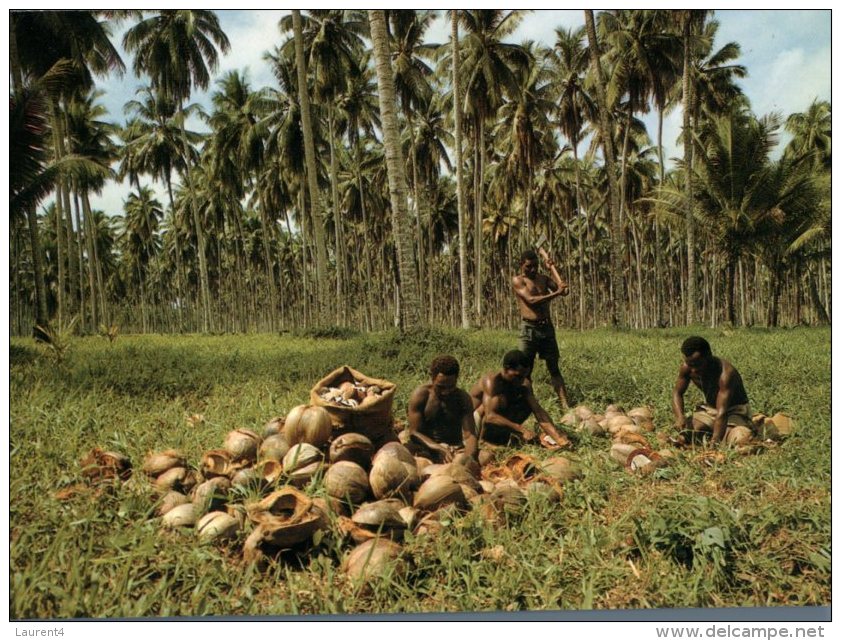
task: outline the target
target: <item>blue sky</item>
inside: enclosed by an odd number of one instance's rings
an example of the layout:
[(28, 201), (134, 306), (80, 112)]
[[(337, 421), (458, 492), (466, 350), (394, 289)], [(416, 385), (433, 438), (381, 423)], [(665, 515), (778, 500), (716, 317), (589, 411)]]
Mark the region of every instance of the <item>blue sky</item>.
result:
[[(738, 62), (748, 69), (748, 77), (738, 81), (751, 101), (754, 112), (760, 116), (776, 110), (784, 115), (805, 110), (815, 98), (831, 100), (831, 13), (828, 9), (810, 10), (782, 10), (752, 9), (716, 11), (715, 17), (720, 23), (716, 48), (733, 40), (741, 45), (742, 54)], [(279, 32), (278, 21), (288, 10), (217, 10), (221, 24), (231, 43), (231, 51), (221, 59), (217, 77), (230, 70), (248, 68), (252, 88), (273, 84), (273, 79), (262, 59), (263, 53), (284, 41), (287, 36)], [(511, 40), (517, 42), (528, 39), (548, 44), (554, 43), (554, 30), (558, 27), (577, 27), (583, 25), (583, 12), (579, 10), (537, 10), (527, 15)], [(131, 71), (132, 58), (120, 48), (128, 71), (122, 79), (112, 77), (100, 81), (99, 85), (106, 93), (101, 102), (109, 109), (111, 121), (124, 122), (123, 105), (146, 80), (134, 77)], [(124, 185), (109, 185), (100, 196), (93, 199), (93, 205), (111, 214), (119, 213), (128, 191)], [(675, 143), (679, 131), (681, 114), (679, 109), (664, 122), (664, 142), (667, 157), (682, 155)], [(449, 36), (449, 23), (440, 17), (429, 31), (429, 42), (445, 42)], [(215, 89), (215, 82), (208, 92), (195, 92), (190, 101), (209, 105), (208, 94)], [(656, 117), (652, 113), (646, 120), (650, 135), (656, 137)], [(114, 36), (115, 43), (120, 44), (126, 26)]]

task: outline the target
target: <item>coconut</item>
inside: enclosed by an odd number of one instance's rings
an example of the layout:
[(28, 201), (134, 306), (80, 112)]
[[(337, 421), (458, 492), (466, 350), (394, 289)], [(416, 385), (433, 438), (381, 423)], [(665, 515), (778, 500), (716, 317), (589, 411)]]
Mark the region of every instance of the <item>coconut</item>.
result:
[(374, 496), (379, 499), (386, 498), (397, 495), (407, 497), (419, 482), (419, 478), (414, 458), (406, 448), (399, 443), (393, 442), (385, 445), (378, 451), (373, 460), (369, 480)]
[(401, 517), (405, 522), (408, 529), (412, 529), (417, 519), (418, 511), (417, 509), (411, 506), (406, 506), (398, 510), (398, 512)]
[(174, 467), (186, 467), (186, 460), (182, 454), (176, 450), (170, 449), (160, 452), (154, 452), (147, 455), (142, 466), (142, 470), (150, 477), (156, 477)]
[(419, 456), (415, 456), (416, 466), (420, 476), (427, 477), (431, 474), (426, 473), (425, 471), (428, 466), (435, 465), (431, 460), (425, 457)]
[(413, 506), (420, 510), (433, 511), (445, 505), (454, 504), (464, 508), (466, 501), (465, 495), (460, 485), (447, 475), (442, 474), (431, 477), (423, 483), (415, 494)]
[(206, 542), (235, 538), (240, 528), (240, 524), (236, 518), (224, 512), (219, 511), (215, 511), (207, 514), (198, 521), (196, 525), (196, 533), (201, 541)]
[(268, 438), (281, 432), (285, 421), (285, 417), (280, 416), (270, 419), (264, 426), (264, 438)]
[[(399, 559), (402, 549), (399, 545), (387, 539), (376, 538), (359, 545), (350, 552), (343, 562), (343, 569), (351, 580), (357, 584), (365, 584), (386, 575), (393, 563)], [(399, 562), (393, 565), (395, 573), (402, 573), (403, 567)]]
[(581, 422), (578, 428), (579, 431), (588, 433), (592, 436), (600, 436), (605, 434), (605, 428), (597, 422), (594, 417), (589, 417)]
[(775, 433), (771, 438), (784, 438), (789, 436), (793, 433), (795, 426), (795, 422), (789, 415), (782, 413), (777, 413), (766, 420), (766, 426), (769, 421), (774, 425)]
[(263, 462), (260, 466), (260, 471), (261, 469), (263, 479), (268, 483), (273, 483), (279, 479), (282, 474), (282, 466), (281, 462), (271, 460)]
[(654, 417), (653, 412), (651, 408), (647, 406), (642, 406), (633, 408), (627, 412), (627, 415), (632, 418), (642, 421), (652, 422)]
[(316, 507), (312, 499), (294, 488), (286, 486), (270, 494), (259, 502), (245, 505), (250, 520), (260, 525), (261, 533), (254, 545), (260, 542), (266, 542), (279, 547), (286, 547), (309, 540), (317, 530), (325, 528), (327, 523), (324, 512)]
[(201, 507), (191, 503), (186, 503), (174, 507), (162, 516), (162, 524), (165, 528), (192, 527), (196, 523), (202, 512)]
[(350, 461), (357, 464), (366, 470), (370, 469), (372, 457), (374, 453), (374, 447), (370, 439), (361, 434), (355, 433), (346, 433), (335, 438), (331, 444), (329, 450), (329, 459), (331, 463), (336, 463), (340, 461)]
[(627, 425), (631, 425), (635, 426), (633, 419), (623, 414), (618, 414), (607, 418), (606, 427), (611, 434), (615, 434), (623, 427)]
[(257, 451), (261, 439), (256, 433), (247, 429), (241, 428), (229, 432), (225, 439), (224, 447), (231, 455), (232, 460), (237, 461), (243, 460), (256, 461)]
[(316, 447), (320, 447), (326, 444), (332, 433), (332, 425), (330, 414), (323, 407), (310, 405), (300, 405), (293, 408), (286, 417), (282, 433), (286, 440), (291, 445), (302, 443), (308, 443)]
[(488, 448), (484, 448), (479, 451), (478, 456), (478, 462), (481, 468), (493, 462), (495, 459), (496, 452), (493, 450)]
[(204, 511), (210, 511), (221, 508), (227, 500), (228, 493), (232, 485), (230, 480), (225, 477), (214, 477), (196, 486), (192, 494), (192, 502), (202, 507)]
[(479, 481), (479, 483), (483, 493), (487, 493), (488, 494), (493, 492), (495, 488), (495, 484), (492, 481), (483, 479)]
[(560, 423), (563, 425), (575, 428), (578, 424), (580, 420), (573, 409), (565, 414), (563, 416), (560, 420)]
[(286, 474), (290, 474), (297, 470), (315, 463), (320, 463), (323, 458), (323, 454), (314, 446), (308, 443), (299, 443), (292, 446), (282, 460), (283, 470)]
[(186, 487), (189, 483), (189, 477), (188, 470), (184, 467), (174, 467), (169, 469), (157, 477), (154, 482), (156, 489), (161, 492), (167, 492), (171, 490), (176, 490), (187, 489)]
[(200, 470), (205, 477), (210, 478), (217, 476), (226, 476), (231, 472), (232, 459), (231, 455), (226, 449), (214, 449), (203, 453), (200, 465)]
[(578, 419), (582, 421), (593, 416), (594, 414), (592, 410), (588, 406), (584, 405), (578, 405), (572, 410)]
[(105, 451), (95, 446), (80, 462), (83, 476), (87, 478), (91, 483), (97, 483), (103, 481), (109, 481), (119, 478), (126, 481), (131, 477), (132, 465), (128, 457), (118, 452)]
[(335, 498), (347, 501), (352, 504), (359, 504), (369, 495), (370, 487), (367, 474), (361, 466), (351, 461), (340, 461), (330, 466), (324, 477), (324, 486), (327, 494)]
[(420, 474), (423, 479), (442, 474), (447, 474), (450, 468), (450, 464), (433, 464), (435, 463), (425, 466)]
[(190, 502), (190, 499), (185, 495), (179, 492), (173, 490), (166, 493), (159, 501), (156, 511), (159, 516), (163, 516), (177, 506), (186, 504)]
[(605, 416), (609, 413), (624, 414), (625, 412), (621, 406), (617, 404), (609, 404), (605, 410)]
[(261, 444), (258, 451), (260, 460), (272, 460), (281, 461), (289, 450), (290, 446), (282, 434), (274, 434), (265, 438)]
[(237, 471), (232, 475), (231, 480), (232, 485), (238, 488), (244, 488), (261, 486), (264, 480), (260, 470), (254, 467), (247, 467)]
[(456, 455), (453, 459), (452, 464), (463, 468), (472, 476), (476, 479), (481, 478), (481, 467), (476, 459), (463, 453)]
[(542, 473), (559, 481), (563, 482), (581, 478), (582, 474), (580, 466), (565, 457), (560, 456), (549, 458), (538, 465)]
[(298, 467), (292, 471), (287, 473), (287, 479), (290, 485), (300, 488), (304, 487), (317, 475), (324, 470), (324, 462), (319, 460), (302, 467)]
[(627, 463), (629, 455), (638, 448), (637, 445), (621, 443), (614, 443), (611, 448), (610, 452), (610, 456), (615, 462), (624, 467)]
[(363, 504), (354, 513), (351, 520), (356, 524), (370, 531), (392, 535), (392, 531), (400, 531), (406, 528), (406, 523), (399, 511), (407, 506), (397, 499), (385, 499)]

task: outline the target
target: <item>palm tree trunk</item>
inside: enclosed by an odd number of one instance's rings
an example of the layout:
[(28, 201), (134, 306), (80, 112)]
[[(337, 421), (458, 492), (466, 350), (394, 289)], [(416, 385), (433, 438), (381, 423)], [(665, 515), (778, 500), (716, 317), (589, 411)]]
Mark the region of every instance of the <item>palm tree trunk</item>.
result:
[(465, 210), (463, 176), (461, 98), (459, 74), (459, 55), (458, 10), (450, 10), (451, 26), (453, 100), (455, 128), (456, 158), (456, 169), (458, 224), (459, 272), (461, 308), (461, 324), (464, 329), (469, 328), (469, 297), (467, 289), (468, 283), (467, 279)]
[[(658, 327), (662, 326), (663, 322), (663, 289), (661, 285), (662, 281), (662, 257), (660, 228), (658, 220), (655, 217), (654, 224), (655, 239), (654, 254), (655, 269), (654, 274), (655, 308), (654, 319)], [(658, 109), (658, 148), (659, 162), (660, 184), (661, 189), (665, 186), (665, 176), (664, 151), (662, 142), (663, 132), (663, 122), (664, 118), (662, 109)]]
[(324, 317), (326, 301), (327, 256), (317, 179), (317, 172), (314, 142), (304, 56), (304, 48), (300, 10), (292, 10), (299, 100), (304, 140), (308, 184), (310, 200), (310, 214), (315, 242), (316, 256), (316, 309), (320, 320)]
[[(415, 135), (411, 110), (408, 110), (406, 115), (410, 141), (412, 173), (412, 189), (414, 217), (414, 223), (416, 234), (416, 251), (418, 268), (418, 272), (421, 276), (426, 273), (423, 240), (423, 228), (421, 220), (421, 207), (419, 195), (419, 186), (417, 166), (417, 155)], [(421, 292), (420, 301), (423, 308), (424, 303), (424, 297)], [(426, 316), (422, 308), (420, 311), (422, 317)]]
[(595, 28), (595, 23), (592, 10), (585, 10), (585, 22), (588, 36), (591, 64), (596, 81), (599, 121), (608, 183), (611, 229), (611, 283), (613, 290), (613, 297), (611, 301), (611, 322), (613, 326), (625, 326), (623, 304), (625, 299), (621, 263), (621, 236), (619, 192), (616, 183), (615, 156), (606, 97), (604, 77), (600, 62), (599, 48)]
[(481, 323), (482, 315), (482, 307), (484, 284), (483, 277), (482, 234), (482, 215), (484, 192), (485, 145), (484, 136), (484, 120), (481, 114), (477, 116), (476, 136), (478, 148), (477, 165), (476, 169), (477, 185), (475, 196), (474, 233), (475, 275), (475, 311), (477, 322)]
[(685, 177), (685, 214), (687, 234), (687, 284), (685, 301), (687, 325), (691, 325), (695, 322), (694, 307), (696, 301), (695, 235), (693, 213), (692, 173), (693, 147), (690, 115), (692, 109), (691, 60), (690, 47), (691, 23), (688, 18), (684, 20), (683, 33), (684, 47), (683, 88), (683, 134)]
[(98, 298), (99, 318), (102, 323), (110, 324), (103, 282), (102, 268), (98, 253), (95, 224), (92, 214), (89, 197), (87, 190), (83, 190), (82, 195), (82, 202), (84, 218), (87, 224), (87, 234), (89, 238), (88, 248), (91, 255), (90, 258), (93, 264), (93, 276), (95, 280), (95, 290), (96, 294), (92, 294), (92, 298)]
[(365, 258), (365, 283), (363, 288), (365, 292), (366, 302), (366, 306), (365, 315), (368, 331), (373, 331), (373, 311), (374, 307), (371, 256), (371, 245), (372, 231), (369, 226), (365, 201), (361, 169), (361, 151), (358, 138), (356, 139), (356, 170), (362, 217), (363, 229), (363, 250)]
[(383, 10), (369, 10), (369, 20), (376, 64), (380, 109), (392, 214), (392, 224), (396, 247), (401, 295), (398, 299), (401, 305), (400, 318), (402, 329), (412, 329), (422, 324), (419, 312), (418, 281), (415, 265), (411, 259), (412, 241), (410, 233), (411, 228), (407, 202), (407, 182), (405, 172), (405, 163), (401, 153), (399, 127), (396, 110), (396, 101), (393, 70), (391, 66), (385, 18)]
[(333, 108), (331, 104), (328, 104), (328, 131), (330, 150), (330, 166), (331, 198), (333, 213), (336, 268), (336, 325), (343, 325), (347, 316), (345, 299), (346, 279), (345, 271), (346, 267), (345, 246), (343, 238), (342, 219), (339, 209), (338, 180), (338, 173), (335, 155)]
[(271, 234), (268, 219), (268, 212), (263, 192), (258, 189), (260, 205), (260, 215), (261, 231), (263, 238), (263, 246), (266, 275), (268, 280), (269, 307), (270, 311), (269, 318), (270, 330), (274, 331), (274, 319), (277, 309), (278, 288), (276, 283), (271, 255), (271, 248), (273, 235)]
[[(77, 249), (78, 265), (79, 269), (78, 273), (79, 301), (79, 309), (81, 324), (83, 330), (88, 326), (85, 317), (85, 309), (86, 305), (85, 292), (84, 258), (83, 256), (82, 241), (84, 236), (80, 218), (78, 192), (74, 188), (73, 206), (73, 210), (77, 232)], [(91, 325), (96, 330), (96, 324)], [(90, 320), (93, 322), (93, 313)]]

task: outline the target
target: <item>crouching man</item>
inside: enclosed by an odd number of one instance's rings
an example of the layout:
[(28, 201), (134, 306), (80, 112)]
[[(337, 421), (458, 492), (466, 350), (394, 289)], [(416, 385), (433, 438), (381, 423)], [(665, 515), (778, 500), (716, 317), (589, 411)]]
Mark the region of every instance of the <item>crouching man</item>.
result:
[(470, 396), (457, 386), (459, 363), (453, 356), (441, 355), (434, 359), (429, 367), (430, 382), (417, 387), (411, 395), (408, 406), (408, 430), (402, 436), (401, 441), (409, 440), (407, 447), (416, 455), (425, 456), (438, 463), (449, 463), (463, 456), (477, 459), (478, 443), (473, 414), (473, 407)]
[(497, 445), (517, 444), (535, 440), (536, 433), (524, 426), (524, 422), (533, 414), (543, 433), (539, 443), (547, 447), (556, 448), (569, 445), (569, 439), (558, 431), (547, 412), (540, 404), (535, 396), (529, 379), (531, 364), (529, 357), (521, 350), (511, 350), (504, 355), (501, 372), (488, 372), (472, 388), (470, 394), (476, 412), (474, 417), (475, 421), (480, 427), (480, 437), (482, 441)]
[[(708, 436), (712, 445), (722, 442), (734, 446), (744, 444), (752, 438), (752, 421), (748, 398), (741, 376), (729, 361), (714, 356), (708, 342), (702, 337), (692, 336), (684, 341), (681, 347), (684, 361), (679, 370), (672, 397), (672, 405), (675, 421), (675, 428), (680, 431), (679, 441), (683, 443), (700, 440)], [(686, 417), (683, 397), (691, 382), (703, 392), (705, 402), (697, 407), (691, 417)]]

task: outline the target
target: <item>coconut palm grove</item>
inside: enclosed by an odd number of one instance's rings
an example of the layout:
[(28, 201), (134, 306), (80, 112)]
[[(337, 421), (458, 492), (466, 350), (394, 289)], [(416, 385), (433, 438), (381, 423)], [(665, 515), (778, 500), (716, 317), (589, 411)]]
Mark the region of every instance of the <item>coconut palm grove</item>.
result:
[[(553, 43), (508, 42), (523, 14), (519, 10), (387, 11), (380, 43), (365, 11), (319, 10), (284, 16), (262, 59), (277, 80), (272, 86), (252, 87), (244, 70), (213, 75), (231, 45), (213, 10), (12, 12), (11, 16), (10, 177), (11, 331), (26, 336), (34, 325), (63, 327), (74, 317), (82, 334), (117, 325), (124, 332), (235, 332), (335, 326), (371, 331), (394, 326), (437, 325), (512, 328), (517, 320), (509, 283), (521, 253), (544, 233), (561, 272), (575, 291), (574, 300), (555, 311), (562, 325), (582, 329), (611, 325), (637, 328), (728, 323), (735, 326), (827, 324), (830, 316), (830, 229), (831, 104), (816, 99), (804, 113), (755, 114), (737, 82), (750, 71), (739, 63), (741, 43), (713, 43), (719, 26), (712, 11), (622, 10), (589, 15), (582, 30), (557, 29)], [(121, 74), (143, 83), (124, 107), (124, 126), (102, 106), (96, 79)], [(669, 162), (659, 130), (647, 131), (641, 116), (682, 112), (681, 155)], [(129, 184), (121, 211), (97, 211), (90, 201), (111, 180)], [(452, 23), (449, 41), (428, 43), (425, 34), (435, 21)], [(190, 101), (197, 89), (212, 90), (209, 109)], [(121, 45), (130, 58), (122, 60), (109, 34), (125, 27)]]
[[(550, 618), (647, 610), (663, 616), (789, 621), (831, 620), (831, 103), (807, 88), (821, 81), (822, 52), (785, 58), (811, 77), (798, 86), (803, 111), (756, 113), (763, 96), (745, 88), (755, 74), (785, 93), (783, 75), (748, 69), (742, 54), (771, 46), (757, 19), (756, 32), (742, 30), (750, 12), (679, 9), (562, 12), (581, 26), (552, 26), (551, 39), (519, 37), (560, 12), (489, 9), (415, 10), (278, 10), (262, 25), (246, 10), (10, 10), (9, 15), (9, 613), (14, 621), (440, 613), (462, 616), (538, 611)], [(816, 16), (784, 13), (804, 34)], [(728, 41), (727, 33), (751, 33), (755, 42)]]

